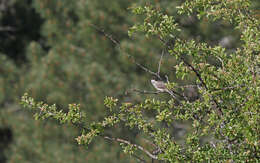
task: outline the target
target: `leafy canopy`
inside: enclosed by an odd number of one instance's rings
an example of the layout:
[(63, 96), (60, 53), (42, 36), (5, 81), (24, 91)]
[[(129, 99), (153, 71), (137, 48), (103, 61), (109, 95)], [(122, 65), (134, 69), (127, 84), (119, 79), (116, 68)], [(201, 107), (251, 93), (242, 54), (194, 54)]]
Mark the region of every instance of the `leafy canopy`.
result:
[[(235, 26), (241, 33), (240, 38), (242, 42), (241, 46), (231, 52), (220, 46), (209, 45), (205, 42), (197, 42), (193, 40), (185, 40), (179, 37), (182, 30), (173, 16), (165, 14), (151, 6), (138, 7), (132, 8), (133, 13), (144, 17), (143, 23), (136, 23), (129, 31), (129, 35), (134, 37), (139, 32), (145, 33), (147, 37), (154, 37), (160, 40), (171, 56), (177, 59), (178, 63), (175, 67), (177, 77), (183, 79), (190, 75), (196, 75), (195, 85), (183, 85), (169, 81), (167, 85), (170, 90), (177, 90), (178, 98), (173, 98), (166, 100), (148, 98), (144, 101), (139, 103), (131, 102), (121, 102), (117, 99), (112, 97), (106, 97), (104, 103), (110, 115), (100, 122), (86, 123), (85, 118), (92, 115), (85, 115), (80, 110), (80, 105), (71, 104), (67, 113), (60, 110), (54, 105), (50, 106), (41, 102), (36, 102), (26, 94), (22, 98), (23, 107), (35, 110), (35, 119), (45, 119), (51, 117), (62, 123), (71, 123), (82, 129), (82, 134), (75, 139), (79, 144), (88, 146), (94, 138), (98, 136), (111, 141), (119, 142), (125, 152), (143, 161), (148, 159), (161, 160), (168, 162), (181, 162), (185, 161), (200, 162), (210, 161), (219, 162), (227, 161), (244, 162), (253, 162), (259, 160), (259, 143), (260, 138), (259, 125), (260, 84), (259, 79), (260, 67), (260, 22), (250, 9), (250, 0), (232, 0), (228, 1), (216, 0), (198, 0), (196, 1), (187, 1), (178, 7), (178, 14), (196, 15), (198, 19), (206, 19), (213, 22), (219, 20), (225, 21)], [(144, 141), (134, 143), (126, 140), (109, 135), (106, 131), (119, 126), (123, 126), (133, 130), (138, 130)], [(173, 135), (176, 131), (171, 127), (176, 121), (190, 124), (189, 132), (183, 137), (181, 141), (177, 141)], [(201, 96), (195, 101), (189, 100), (181, 91), (187, 87), (195, 87)], [(214, 64), (208, 61), (213, 58)]]

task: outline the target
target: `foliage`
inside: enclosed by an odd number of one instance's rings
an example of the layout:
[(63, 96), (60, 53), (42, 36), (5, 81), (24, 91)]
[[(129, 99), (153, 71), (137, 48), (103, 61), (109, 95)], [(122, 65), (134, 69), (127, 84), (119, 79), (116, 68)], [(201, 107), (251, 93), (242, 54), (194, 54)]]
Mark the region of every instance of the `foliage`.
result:
[[(260, 22), (250, 8), (250, 1), (232, 0), (228, 1), (212, 0), (198, 0), (196, 1), (187, 1), (177, 8), (180, 15), (186, 14), (191, 15), (195, 14), (198, 19), (203, 19), (211, 22), (220, 21), (233, 25), (240, 33), (240, 46), (233, 51), (229, 51), (222, 47), (193, 39), (186, 39), (181, 34), (182, 28), (173, 16), (169, 16), (158, 9), (149, 6), (132, 8), (133, 13), (141, 15), (144, 19), (142, 24), (135, 24), (129, 31), (129, 35), (138, 37), (137, 33), (143, 33), (149, 38), (157, 38), (173, 59), (178, 61), (175, 67), (177, 79), (186, 79), (190, 76), (195, 76), (195, 83), (191, 85), (184, 85), (176, 82), (168, 81), (168, 88), (176, 92), (177, 98), (159, 99), (148, 98), (143, 101), (120, 102), (118, 98), (106, 97), (104, 101), (109, 113), (101, 122), (91, 122), (86, 118), (92, 115), (79, 110), (79, 105), (69, 105), (68, 113), (59, 109), (54, 105), (50, 106), (41, 102), (36, 102), (26, 94), (21, 98), (22, 106), (36, 111), (35, 117), (42, 119), (52, 117), (63, 123), (71, 123), (81, 129), (81, 135), (76, 138), (79, 144), (88, 146), (97, 137), (121, 143), (124, 152), (142, 161), (150, 159), (168, 162), (256, 162), (259, 158), (259, 124), (260, 84), (259, 80), (260, 46)], [(134, 142), (117, 137), (108, 132), (121, 126), (125, 127), (132, 131), (137, 131), (141, 138)], [(178, 122), (189, 124), (189, 130), (180, 142), (174, 135), (175, 130), (172, 126)], [(188, 98), (182, 90), (188, 87), (194, 87), (199, 91), (200, 97), (193, 101)], [(150, 73), (162, 79), (160, 72), (154, 73), (145, 69)], [(62, 34), (54, 40), (50, 40), (50, 44), (55, 43), (56, 39), (63, 39)], [(50, 62), (57, 62), (54, 55), (50, 55)]]
[[(4, 160), (12, 162), (87, 162), (129, 162), (129, 156), (120, 153), (120, 147), (115, 143), (108, 143), (101, 139), (94, 140), (98, 143), (89, 147), (87, 152), (84, 147), (78, 148), (75, 141), (70, 137), (75, 137), (80, 130), (72, 127), (66, 123), (62, 128), (58, 128), (58, 124), (54, 121), (34, 121), (29, 112), (22, 112), (18, 102), (25, 91), (36, 100), (42, 100), (48, 103), (55, 103), (58, 108), (57, 111), (69, 111), (64, 107), (73, 102), (80, 103), (81, 108), (88, 116), (86, 122), (97, 121), (108, 114), (104, 111), (103, 98), (111, 94), (119, 99), (130, 99), (134, 101), (139, 101), (144, 97), (131, 91), (133, 87), (138, 89), (150, 87), (146, 79), (150, 76), (133, 64), (127, 55), (123, 55), (119, 49), (126, 49), (127, 53), (134, 53), (138, 62), (156, 68), (156, 65), (149, 65), (151, 60), (156, 60), (161, 52), (157, 45), (150, 48), (151, 43), (147, 42), (141, 37), (133, 41), (128, 39), (127, 32), (127, 26), (136, 22), (136, 17), (130, 15), (127, 8), (135, 3), (141, 4), (146, 2), (128, 1), (117, 0), (110, 2), (86, 0), (80, 1), (69, 1), (29, 0), (25, 1), (13, 0), (2, 0), (0, 4), (0, 37), (1, 41), (0, 50), (0, 131), (11, 131), (10, 143), (6, 144), (5, 139), (1, 139), (0, 161)], [(137, 134), (128, 132), (123, 127), (109, 131), (115, 135), (128, 136), (135, 140)], [(120, 46), (114, 44), (108, 39), (103, 36), (102, 30), (112, 34), (115, 38), (121, 42)], [(177, 2), (165, 1), (163, 5), (174, 4)], [(150, 57), (143, 58), (148, 52)], [(156, 2), (158, 7), (163, 4)], [(0, 137), (6, 136), (0, 132)], [(174, 63), (174, 59), (167, 62)]]

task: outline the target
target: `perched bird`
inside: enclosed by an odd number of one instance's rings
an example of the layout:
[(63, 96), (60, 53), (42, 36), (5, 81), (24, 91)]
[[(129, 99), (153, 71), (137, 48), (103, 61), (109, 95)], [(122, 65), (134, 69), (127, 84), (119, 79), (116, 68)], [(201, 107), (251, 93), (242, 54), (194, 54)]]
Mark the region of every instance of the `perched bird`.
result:
[(160, 91), (161, 92), (167, 92), (168, 90), (165, 83), (162, 81), (151, 80), (152, 85), (156, 88), (156, 90)]
[(151, 82), (153, 86), (154, 86), (157, 91), (162, 92), (166, 92), (170, 94), (173, 98), (177, 98), (176, 97), (173, 92), (174, 91), (172, 91), (168, 89), (167, 90), (166, 84), (162, 81), (157, 81), (152, 79)]

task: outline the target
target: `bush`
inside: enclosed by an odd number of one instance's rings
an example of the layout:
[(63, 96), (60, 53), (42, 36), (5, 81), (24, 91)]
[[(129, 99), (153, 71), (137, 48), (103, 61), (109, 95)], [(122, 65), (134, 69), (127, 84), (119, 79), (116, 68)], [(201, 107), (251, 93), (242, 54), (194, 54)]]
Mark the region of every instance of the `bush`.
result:
[[(170, 98), (163, 98), (159, 95), (154, 98), (146, 98), (143, 102), (129, 101), (125, 102), (113, 97), (106, 97), (104, 101), (110, 115), (99, 122), (90, 122), (86, 119), (91, 116), (82, 112), (78, 104), (70, 104), (67, 112), (62, 111), (54, 105), (48, 105), (42, 102), (37, 102), (26, 94), (21, 98), (22, 105), (35, 111), (35, 119), (45, 119), (51, 117), (58, 120), (61, 124), (66, 123), (73, 124), (83, 131), (76, 139), (79, 144), (88, 146), (97, 136), (110, 141), (119, 142), (125, 152), (139, 160), (161, 160), (167, 162), (182, 162), (186, 161), (197, 162), (255, 162), (259, 159), (259, 124), (260, 84), (259, 80), (260, 68), (260, 32), (260, 22), (250, 7), (250, 1), (245, 0), (213, 1), (199, 0), (195, 1), (188, 1), (177, 7), (179, 15), (196, 15), (197, 18), (212, 22), (221, 21), (232, 25), (241, 33), (240, 38), (241, 43), (234, 51), (228, 51), (222, 47), (191, 39), (184, 39), (182, 35), (182, 29), (174, 17), (170, 16), (151, 6), (137, 7), (132, 8), (132, 12), (144, 18), (143, 23), (134, 25), (129, 31), (130, 36), (135, 37), (137, 33), (142, 32), (149, 38), (158, 39), (165, 50), (173, 58), (178, 61), (175, 67), (176, 77), (181, 80), (196, 76), (193, 85), (188, 85), (170, 81), (159, 73), (164, 53), (158, 63), (158, 72), (154, 72), (135, 62), (140, 68), (155, 76), (158, 79), (166, 79), (165, 89)], [(119, 127), (125, 127), (134, 132), (138, 131), (140, 139), (134, 140), (115, 137), (109, 131)], [(184, 89), (192, 88), (198, 91), (199, 96), (191, 101)], [(178, 131), (175, 124), (186, 124), (187, 132), (176, 139)], [(142, 93), (153, 93), (158, 94), (162, 92), (138, 91)]]

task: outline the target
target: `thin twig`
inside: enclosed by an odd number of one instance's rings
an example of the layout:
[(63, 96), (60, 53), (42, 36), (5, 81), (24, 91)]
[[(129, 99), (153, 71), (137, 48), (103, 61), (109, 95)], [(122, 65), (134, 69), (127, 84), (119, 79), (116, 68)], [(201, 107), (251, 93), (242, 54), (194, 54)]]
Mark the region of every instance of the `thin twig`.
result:
[(138, 63), (134, 61), (134, 63), (140, 67), (140, 68), (149, 73), (155, 76), (161, 80), (162, 80), (162, 79), (159, 74), (152, 71)]
[(130, 91), (132, 91), (145, 94), (158, 94), (161, 92), (155, 91), (157, 92), (151, 91), (142, 90), (136, 89), (135, 88)]
[(186, 65), (194, 72), (199, 79), (201, 83), (206, 89), (207, 91), (208, 89), (208, 88), (206, 84), (202, 78), (199, 72), (197, 72), (199, 71), (194, 68), (196, 67), (194, 67), (189, 63), (181, 56), (180, 57), (184, 63)]
[[(179, 93), (171, 89), (170, 91), (175, 94), (178, 95), (178, 96), (183, 98), (187, 101), (189, 100), (185, 97), (187, 96), (182, 95)], [(165, 75), (165, 77), (168, 84), (169, 82), (169, 80), (167, 75)], [(175, 98), (176, 98), (176, 97), (175, 96)]]
[(111, 40), (114, 44), (119, 45), (120, 45), (120, 42), (112, 37), (113, 36), (108, 34), (103, 30), (105, 29), (101, 29), (95, 25), (91, 23), (90, 22), (90, 26), (91, 26), (96, 30), (103, 34), (103, 35)]
[(175, 94), (181, 97), (184, 97), (182, 95), (177, 92), (170, 90), (166, 92), (155, 91), (157, 92), (143, 90), (133, 89), (131, 90), (139, 93), (148, 94), (153, 94), (166, 93), (170, 94), (174, 99), (180, 103), (180, 101), (175, 95)]
[[(121, 50), (120, 45), (120, 41), (117, 40), (112, 37), (112, 35), (107, 34), (104, 30), (99, 28), (95, 25), (90, 23), (90, 26), (94, 27), (93, 28), (101, 33), (110, 40), (116, 45), (118, 46), (119, 50)], [(162, 79), (159, 74), (154, 72), (150, 70), (144, 66), (137, 62), (136, 61), (134, 57), (130, 55), (125, 52), (127, 56), (127, 57), (131, 58), (134, 63), (135, 64), (142, 69), (147, 72), (155, 76), (161, 80), (162, 80)]]
[(158, 68), (157, 75), (161, 74), (160, 73), (160, 69), (162, 61), (162, 59), (164, 55), (164, 50), (163, 50), (158, 64)]
[(130, 143), (129, 141), (118, 138), (108, 137), (110, 136), (104, 136), (105, 139), (118, 142), (121, 143), (127, 144), (128, 145), (132, 145), (145, 153), (150, 157), (153, 159), (159, 160), (158, 159), (158, 157), (154, 155), (144, 148), (142, 146), (135, 144)]

